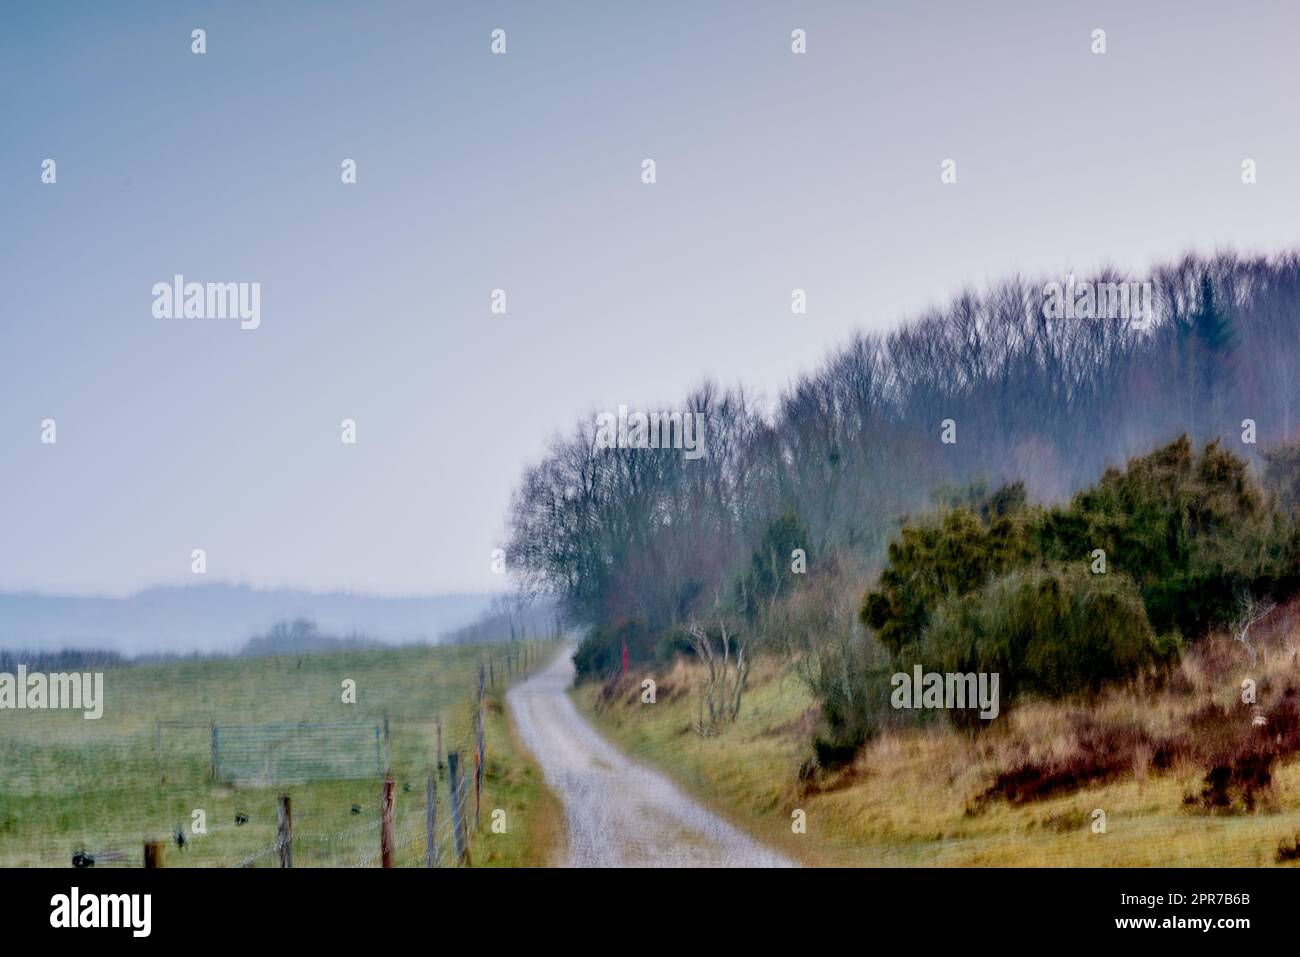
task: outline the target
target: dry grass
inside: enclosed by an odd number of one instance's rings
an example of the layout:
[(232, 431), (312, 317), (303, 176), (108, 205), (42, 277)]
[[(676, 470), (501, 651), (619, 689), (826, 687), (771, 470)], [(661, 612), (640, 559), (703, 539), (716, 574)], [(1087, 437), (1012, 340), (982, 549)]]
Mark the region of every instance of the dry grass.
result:
[[(658, 704), (640, 704), (640, 674), (612, 687), (582, 687), (575, 693), (579, 702), (617, 743), (676, 777), (700, 799), (807, 863), (866, 865), (1260, 866), (1296, 860), (1300, 817), (1300, 617), (1294, 604), (1277, 610), (1254, 634), (1258, 661), (1227, 635), (1200, 641), (1165, 683), (1147, 681), (1108, 690), (1093, 700), (1027, 703), (1010, 710), (990, 728), (968, 733), (943, 724), (888, 730), (866, 747), (850, 765), (831, 773), (806, 774), (815, 708), (798, 679), (773, 661), (755, 667), (740, 719), (718, 737), (702, 738), (691, 730), (700, 676), (698, 668), (680, 659), (658, 676)], [(797, 807), (807, 813), (808, 833), (792, 835), (789, 816)], [(1242, 702), (1242, 680), (1256, 684), (1256, 703)]]

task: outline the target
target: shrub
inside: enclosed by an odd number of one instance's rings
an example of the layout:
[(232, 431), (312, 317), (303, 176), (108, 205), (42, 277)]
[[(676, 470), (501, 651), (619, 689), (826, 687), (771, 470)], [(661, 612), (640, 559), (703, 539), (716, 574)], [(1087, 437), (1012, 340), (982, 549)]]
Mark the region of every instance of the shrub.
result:
[(1006, 704), (1025, 694), (1059, 696), (1081, 691), (1097, 692), (1106, 681), (1126, 678), (1177, 660), (1178, 643), (1172, 636), (1158, 639), (1147, 618), (1136, 585), (1124, 574), (1093, 575), (1086, 567), (1077, 565), (1054, 568), (1016, 570), (996, 579), (979, 592), (946, 600), (938, 606), (921, 640), (903, 651), (900, 658), (909, 653), (930, 671), (999, 673), (1001, 699)]
[(820, 720), (813, 737), (813, 746), (819, 766), (833, 768), (850, 760), (861, 746), (879, 730), (889, 716), (890, 677), (893, 671), (886, 658), (873, 654), (871, 637), (859, 631), (842, 641), (828, 642), (821, 648), (816, 663), (805, 669), (805, 677), (810, 690), (821, 706)]
[[(1136, 586), (1151, 626), (1158, 634), (1176, 631), (1193, 638), (1234, 620), (1245, 596), (1284, 598), (1300, 588), (1300, 530), (1292, 516), (1274, 505), (1281, 495), (1266, 497), (1252, 477), (1247, 462), (1211, 441), (1198, 456), (1185, 436), (1145, 457), (1133, 458), (1124, 470), (1110, 468), (1094, 486), (1078, 493), (1067, 506), (1046, 510), (1025, 506), (1015, 487), (995, 493), (982, 504), (961, 505), (936, 517), (904, 527), (891, 547), (877, 586), (863, 598), (861, 617), (894, 653), (919, 640), (942, 603), (949, 619), (960, 610), (953, 602), (985, 588), (990, 581), (1015, 569), (1046, 568), (1072, 562), (1086, 568), (1096, 548), (1106, 552), (1107, 580), (1120, 573)], [(1285, 458), (1277, 457), (1272, 481), (1285, 486)], [(948, 621), (945, 633), (956, 641), (956, 623)]]
[(784, 653), (794, 662), (797, 672), (821, 708), (812, 742), (820, 768), (832, 768), (852, 758), (860, 746), (877, 731), (892, 711), (889, 704), (891, 665), (889, 652), (856, 621), (856, 590), (850, 582), (852, 573), (833, 562), (822, 562), (804, 584), (773, 610), (772, 634), (780, 637)]
[(1017, 510), (986, 522), (962, 505), (944, 513), (935, 520), (902, 528), (899, 539), (889, 545), (888, 563), (880, 576), (878, 587), (866, 594), (861, 611), (861, 621), (874, 629), (884, 645), (895, 652), (919, 638), (928, 623), (932, 609), (946, 598), (963, 596), (980, 588), (991, 578), (1033, 559), (1032, 532), (1036, 511)]
[(1147, 456), (1131, 460), (1125, 470), (1109, 469), (1095, 486), (1077, 494), (1068, 507), (1044, 514), (1040, 548), (1045, 557), (1061, 561), (1084, 559), (1095, 549), (1104, 549), (1110, 568), (1124, 572), (1138, 583), (1149, 619), (1158, 632), (1176, 629), (1193, 638), (1234, 619), (1241, 593), (1289, 593), (1295, 586), (1296, 549), (1294, 524), (1272, 508), (1251, 476), (1247, 462), (1211, 441), (1197, 457), (1185, 436)]

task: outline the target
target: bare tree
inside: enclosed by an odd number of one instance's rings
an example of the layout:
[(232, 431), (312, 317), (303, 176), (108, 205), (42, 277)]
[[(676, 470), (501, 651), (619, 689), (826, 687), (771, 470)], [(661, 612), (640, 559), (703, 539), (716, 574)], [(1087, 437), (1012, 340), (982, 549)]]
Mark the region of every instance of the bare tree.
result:
[(1249, 631), (1252, 626), (1266, 617), (1276, 608), (1276, 603), (1269, 601), (1263, 601), (1255, 598), (1248, 588), (1238, 589), (1237, 596), (1238, 613), (1232, 624), (1234, 638), (1245, 646), (1251, 657), (1252, 665), (1258, 662), (1258, 656), (1256, 650), (1249, 638)]
[[(739, 714), (749, 672), (750, 663), (745, 644), (738, 633), (728, 631), (725, 615), (719, 606), (718, 617), (720, 636), (717, 650), (707, 628), (696, 621), (691, 622), (688, 629), (692, 646), (708, 671), (702, 695), (701, 718), (695, 729), (702, 737), (717, 733), (719, 725), (735, 721)], [(706, 707), (708, 720), (705, 724), (704, 717)], [(733, 644), (735, 648), (734, 659), (732, 653)]]

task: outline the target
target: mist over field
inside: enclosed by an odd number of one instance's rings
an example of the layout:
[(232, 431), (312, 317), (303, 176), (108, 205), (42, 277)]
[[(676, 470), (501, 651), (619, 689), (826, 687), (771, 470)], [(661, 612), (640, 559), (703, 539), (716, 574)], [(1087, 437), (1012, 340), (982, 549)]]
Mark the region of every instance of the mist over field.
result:
[(319, 594), (292, 590), (263, 591), (243, 586), (214, 584), (183, 587), (158, 587), (125, 597), (90, 597), (0, 593), (0, 649), (48, 651), (67, 649), (102, 649), (130, 656), (152, 654), (235, 653), (251, 639), (269, 631), (278, 623), (306, 618), (324, 633), (387, 643), (436, 642), (443, 634), (471, 623), (491, 605), (492, 596), (468, 594), (401, 599), (334, 593)]

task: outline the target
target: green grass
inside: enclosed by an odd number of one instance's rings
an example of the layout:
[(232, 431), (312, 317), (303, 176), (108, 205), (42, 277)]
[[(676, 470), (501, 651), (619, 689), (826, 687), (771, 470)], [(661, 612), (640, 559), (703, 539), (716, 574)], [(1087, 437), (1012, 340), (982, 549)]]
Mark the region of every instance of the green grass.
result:
[[(397, 866), (419, 866), (424, 859), (426, 778), (435, 763), (437, 717), (442, 719), (444, 753), (458, 747), (464, 752), (467, 781), (472, 775), (471, 743), (478, 666), (492, 650), (474, 647), (410, 647), (249, 659), (194, 659), (106, 670), (104, 678), (104, 714), (100, 720), (85, 720), (79, 711), (4, 711), (0, 722), (0, 866), (68, 866), (77, 847), (98, 855), (97, 866), (139, 865), (145, 839), (166, 839), (165, 866), (238, 866), (251, 858), (254, 866), (276, 866), (277, 798), (286, 793), (291, 796), (294, 825), (294, 866), (378, 866), (380, 781), (373, 771), (365, 779), (236, 783), (210, 781), (210, 724), (361, 722), (378, 725), (389, 715), (390, 772), (396, 783), (395, 828)], [(474, 865), (509, 866), (545, 863), (559, 832), (556, 800), (545, 790), (539, 771), (514, 738), (501, 703), (504, 682), (498, 653), (497, 686), (486, 702), (486, 757), (480, 828), (470, 839)], [(446, 833), (449, 805), (446, 761), (437, 779), (438, 831)], [(163, 785), (159, 785), (154, 722), (163, 721)], [(506, 811), (506, 833), (491, 832), (491, 810)], [(192, 834), (193, 811), (205, 811), (208, 834)], [(342, 681), (356, 681), (357, 703), (342, 703)], [(184, 829), (189, 845), (182, 851), (170, 841), (174, 827)], [(359, 760), (373, 762), (373, 742)], [(236, 812), (248, 815), (247, 824), (235, 824)], [(165, 722), (186, 722), (191, 728), (168, 727)]]
[[(690, 729), (698, 714), (697, 674), (680, 664), (658, 676), (658, 703), (640, 703), (640, 674), (631, 676), (613, 700), (601, 701), (599, 684), (582, 685), (573, 692), (576, 703), (604, 734), (634, 757), (667, 773), (699, 800), (774, 847), (807, 864), (849, 866), (1273, 866), (1279, 842), (1300, 833), (1300, 759), (1281, 762), (1274, 777), (1275, 806), (1265, 812), (1224, 816), (1189, 813), (1182, 805), (1184, 795), (1200, 790), (1203, 769), (1188, 768), (1149, 774), (1017, 806), (995, 801), (979, 813), (967, 813), (971, 798), (988, 784), (989, 755), (962, 735), (941, 726), (892, 732), (867, 747), (846, 772), (824, 783), (824, 791), (801, 789), (797, 775), (800, 762), (809, 756), (809, 695), (795, 676), (776, 667), (756, 668), (738, 721), (715, 737), (703, 738)], [(807, 833), (793, 834), (791, 813), (798, 808), (806, 813)], [(1106, 812), (1106, 833), (1094, 833), (1091, 826), (1096, 808)]]

